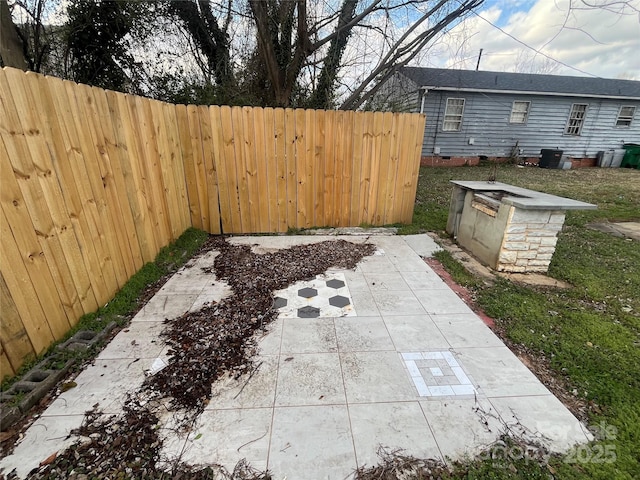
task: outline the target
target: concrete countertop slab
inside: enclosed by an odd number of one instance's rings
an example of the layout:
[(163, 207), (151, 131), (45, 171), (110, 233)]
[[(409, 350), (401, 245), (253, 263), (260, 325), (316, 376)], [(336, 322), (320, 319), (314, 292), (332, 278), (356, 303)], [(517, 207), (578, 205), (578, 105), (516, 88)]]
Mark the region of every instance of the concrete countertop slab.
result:
[(479, 181), (461, 181), (451, 180), (452, 183), (466, 190), (470, 190), (480, 192), (489, 192), (494, 191), (505, 192), (513, 196), (507, 195), (502, 198), (500, 202), (527, 210), (592, 210), (597, 209), (597, 205), (531, 190), (499, 182)]

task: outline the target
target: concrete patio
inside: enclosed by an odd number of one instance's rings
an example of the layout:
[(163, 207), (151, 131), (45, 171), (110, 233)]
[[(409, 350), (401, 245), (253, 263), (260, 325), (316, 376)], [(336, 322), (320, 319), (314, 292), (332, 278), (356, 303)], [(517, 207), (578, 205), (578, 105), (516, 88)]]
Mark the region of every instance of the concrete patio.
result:
[[(584, 426), (557, 400), (463, 301), (420, 258), (430, 256), (439, 248), (428, 235), (404, 236), (339, 237), (354, 242), (373, 242), (379, 250), (362, 261), (354, 271), (332, 270), (312, 281), (300, 282), (277, 294), (281, 315), (260, 340), (259, 369), (248, 379), (223, 379), (214, 385), (214, 395), (194, 429), (188, 432), (176, 432), (170, 414), (164, 415), (164, 460), (179, 458), (188, 463), (219, 463), (230, 469), (244, 457), (257, 469), (270, 469), (276, 479), (349, 479), (357, 466), (377, 464), (377, 447), (402, 448), (407, 455), (452, 460), (480, 452), (509, 427), (560, 452), (591, 437)], [(0, 461), (4, 473), (14, 469), (23, 477), (47, 457), (76, 440), (68, 432), (82, 423), (83, 413), (97, 404), (105, 414), (120, 414), (123, 398), (167, 362), (167, 350), (158, 336), (165, 320), (227, 295), (229, 288), (199, 267), (211, 266), (216, 253), (210, 251), (173, 276), (157, 294), (74, 381), (78, 386), (60, 394), (28, 430), (13, 454)], [(232, 237), (229, 242), (253, 245), (257, 252), (285, 248), (293, 245), (335, 239), (327, 236)]]

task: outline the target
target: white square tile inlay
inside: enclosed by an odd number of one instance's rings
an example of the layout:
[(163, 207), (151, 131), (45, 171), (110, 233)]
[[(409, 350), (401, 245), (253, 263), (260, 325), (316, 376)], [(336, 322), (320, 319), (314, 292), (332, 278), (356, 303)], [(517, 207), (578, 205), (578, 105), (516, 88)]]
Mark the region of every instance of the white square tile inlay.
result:
[(427, 397), (470, 395), (474, 394), (475, 390), (471, 381), (450, 351), (430, 351), (428, 352), (410, 352), (400, 353), (409, 374), (420, 396)]

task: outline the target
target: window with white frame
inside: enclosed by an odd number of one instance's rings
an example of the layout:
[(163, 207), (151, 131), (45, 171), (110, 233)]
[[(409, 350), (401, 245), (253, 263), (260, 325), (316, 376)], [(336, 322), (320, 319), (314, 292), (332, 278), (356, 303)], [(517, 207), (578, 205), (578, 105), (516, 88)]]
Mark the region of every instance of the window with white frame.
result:
[(635, 112), (636, 106), (622, 106), (619, 111), (616, 122), (616, 127), (628, 127), (631, 125)]
[(448, 98), (447, 101), (443, 123), (443, 131), (460, 131), (462, 122), (465, 102), (465, 98)]
[(588, 104), (572, 104), (568, 122), (565, 129), (565, 135), (573, 135), (577, 136), (580, 135), (584, 122), (586, 115)]
[(517, 124), (524, 124), (526, 123), (530, 107), (530, 101), (514, 101), (512, 107), (510, 118), (510, 123)]

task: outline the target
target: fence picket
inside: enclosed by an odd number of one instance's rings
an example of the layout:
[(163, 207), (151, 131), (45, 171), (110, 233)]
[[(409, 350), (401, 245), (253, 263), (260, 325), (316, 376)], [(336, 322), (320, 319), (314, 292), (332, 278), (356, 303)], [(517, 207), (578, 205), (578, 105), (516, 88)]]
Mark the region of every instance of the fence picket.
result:
[(136, 271), (191, 225), (215, 233), (285, 232), (295, 228), (410, 222), (413, 209), (424, 120), (423, 115), (217, 106), (173, 105), (8, 68), (0, 69), (0, 243), (0, 298), (4, 315), (0, 327), (0, 367), (13, 373), (28, 356), (40, 353), (54, 340), (62, 337), (80, 316), (109, 301)]

